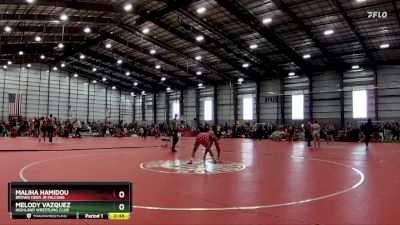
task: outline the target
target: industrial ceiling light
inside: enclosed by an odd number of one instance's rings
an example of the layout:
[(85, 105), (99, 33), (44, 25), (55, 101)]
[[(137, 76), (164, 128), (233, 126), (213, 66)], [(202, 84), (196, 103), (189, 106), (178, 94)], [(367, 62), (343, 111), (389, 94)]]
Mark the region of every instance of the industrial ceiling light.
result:
[(241, 66), (244, 68), (248, 68), (250, 66), (249, 63), (245, 63)]
[(358, 65), (353, 65), (352, 68), (354, 70), (360, 69), (360, 66)]
[(30, 68), (31, 66), (31, 64), (27, 64), (27, 67)]
[(329, 30), (325, 30), (324, 33), (325, 37), (326, 36), (330, 35), (334, 33), (334, 30), (330, 29)]
[(356, 0), (356, 2), (365, 2), (367, 0)]
[(196, 38), (196, 41), (200, 42), (204, 40), (204, 36), (203, 35), (200, 35), (196, 36), (195, 40)]
[(78, 76), (77, 72), (76, 74), (75, 72), (74, 77), (77, 78)]
[(68, 18), (69, 17), (65, 14), (64, 14), (60, 16), (60, 18), (62, 21), (66, 21)]
[(39, 36), (36, 36), (35, 39), (35, 41), (39, 42), (43, 39)]
[(23, 51), (19, 51), (19, 55), (23, 55), (25, 53)]
[(3, 68), (6, 69), (7, 69), (7, 65), (4, 65)]
[(34, 0), (26, 0), (26, 2), (31, 3), (33, 3)]
[(161, 81), (165, 81), (166, 79), (167, 78), (163, 77), (162, 76)]
[(146, 92), (144, 91), (141, 92), (142, 95), (146, 95)]
[(137, 86), (139, 84), (136, 82), (134, 82), (134, 86)]
[(381, 44), (380, 47), (382, 49), (388, 48), (391, 46), (387, 43), (383, 43), (385, 44)]
[(109, 49), (113, 46), (109, 43), (108, 43), (104, 46), (108, 49)]
[(3, 29), (7, 32), (11, 32), (12, 28), (11, 30), (11, 27), (7, 26)]
[(98, 82), (95, 80), (93, 80), (93, 84), (96, 84)]
[(131, 92), (131, 96), (135, 96), (135, 93), (133, 92)]
[(197, 70), (196, 75), (202, 75), (202, 71), (198, 71)]
[(130, 76), (130, 72), (126, 72), (125, 74), (126, 76)]
[(241, 83), (245, 80), (242, 78), (238, 78), (238, 82)]
[(40, 57), (40, 59), (45, 59), (45, 56), (42, 54)]
[(62, 69), (63, 68), (66, 66), (63, 62), (61, 65)]
[(172, 88), (168, 87), (167, 86), (166, 91), (170, 92), (168, 91), (171, 91), (171, 89)]
[(196, 55), (195, 60), (200, 61), (202, 58), (202, 56), (197, 56)]
[(203, 87), (204, 86), (201, 82), (200, 84), (199, 82), (198, 87)]
[(63, 43), (59, 43), (58, 46), (58, 48), (62, 49), (63, 47), (64, 49), (64, 44)]
[(254, 49), (258, 48), (258, 45), (256, 44), (251, 44), (250, 47), (250, 49)]
[(104, 76), (102, 79), (103, 82), (106, 82), (107, 80)]
[(156, 65), (155, 67), (156, 69), (160, 69), (162, 67), (160, 65)]
[(53, 70), (56, 71), (59, 69), (57, 67), (53, 67)]
[(87, 27), (85, 28), (84, 29), (85, 34), (86, 33), (90, 33), (91, 32), (91, 28)]
[(117, 88), (114, 86), (112, 86), (112, 89), (115, 90)]
[(132, 4), (129, 3), (125, 5), (124, 8), (125, 11), (131, 11), (133, 7)]
[(122, 64), (122, 60), (120, 59), (118, 59), (117, 62), (117, 64)]
[(93, 68), (92, 71), (95, 72), (98, 70), (95, 68)]
[(12, 61), (8, 61), (7, 64), (10, 65), (12, 64)]
[(263, 25), (264, 24), (268, 24), (272, 22), (272, 19), (270, 18), (266, 18), (262, 20)]
[(303, 57), (303, 59), (308, 59), (312, 56), (309, 54), (304, 54)]
[(80, 59), (85, 59), (85, 55), (81, 54), (80, 55)]
[(144, 28), (142, 31), (142, 33), (146, 34), (149, 33), (150, 29), (149, 31), (149, 28)]
[(205, 12), (206, 10), (206, 8), (205, 7), (201, 7), (196, 10), (198, 14), (201, 14)]
[(295, 76), (295, 72), (289, 72), (288, 75), (291, 76)]
[(154, 55), (156, 52), (156, 50), (155, 49), (151, 49), (150, 51), (151, 52), (149, 53)]

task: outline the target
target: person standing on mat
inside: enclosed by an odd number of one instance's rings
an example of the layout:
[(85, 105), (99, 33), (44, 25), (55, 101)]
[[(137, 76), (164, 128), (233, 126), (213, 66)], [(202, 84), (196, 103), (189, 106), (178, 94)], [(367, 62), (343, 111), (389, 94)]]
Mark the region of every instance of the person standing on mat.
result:
[(312, 134), (313, 138), (313, 142), (314, 148), (316, 148), (318, 143), (318, 147), (320, 147), (320, 134), (321, 128), (317, 121), (318, 120), (314, 120), (313, 124), (311, 126)]
[(173, 141), (172, 139), (172, 145), (171, 150), (172, 152), (176, 152), (176, 149), (175, 149), (177, 142), (178, 144), (179, 139), (178, 134), (179, 132), (178, 115), (179, 114), (175, 114), (174, 116), (174, 120), (172, 121), (171, 132)]
[(206, 132), (199, 133), (196, 137), (196, 140), (194, 145), (191, 157), (191, 160), (187, 163), (189, 164), (193, 164), (193, 161), (195, 157), (196, 152), (200, 145), (201, 145), (207, 148), (206, 149), (203, 159), (205, 162), (205, 159), (208, 152), (212, 158), (214, 163), (217, 163), (217, 161), (214, 156), (211, 150), (211, 146), (214, 142), (215, 144), (217, 149), (218, 155), (218, 159), (220, 159), (220, 155), (221, 151), (218, 139), (211, 130)]
[(48, 120), (49, 121), (48, 126), (48, 132), (49, 138), (49, 142), (52, 142), (52, 140), (54, 132), (54, 128), (56, 121), (54, 117), (53, 117), (51, 113), (50, 116)]
[(362, 128), (362, 132), (363, 132), (365, 137), (364, 139), (365, 145), (366, 143), (366, 148), (368, 148), (369, 143), (371, 139), (371, 136), (374, 130), (373, 126), (372, 121), (371, 119), (368, 119), (368, 121)]
[(312, 136), (311, 125), (312, 125), (311, 121), (307, 123), (305, 127), (305, 139), (306, 139), (308, 144), (306, 145), (309, 147), (311, 147), (311, 145), (312, 147), (311, 142), (313, 138)]

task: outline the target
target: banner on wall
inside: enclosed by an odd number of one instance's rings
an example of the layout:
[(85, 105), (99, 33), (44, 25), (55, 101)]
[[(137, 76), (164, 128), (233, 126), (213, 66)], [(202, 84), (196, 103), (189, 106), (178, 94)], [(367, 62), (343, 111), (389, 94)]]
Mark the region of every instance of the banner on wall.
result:
[(21, 114), (21, 108), (22, 98), (22, 94), (18, 93), (9, 93), (9, 115), (12, 116), (20, 116)]

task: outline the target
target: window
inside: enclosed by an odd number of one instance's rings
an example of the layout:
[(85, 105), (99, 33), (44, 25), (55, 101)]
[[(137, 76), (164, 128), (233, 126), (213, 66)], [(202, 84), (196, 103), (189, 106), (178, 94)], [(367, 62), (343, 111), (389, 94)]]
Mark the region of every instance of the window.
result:
[(207, 121), (212, 121), (213, 117), (213, 101), (211, 100), (205, 100), (204, 103), (204, 120)]
[(180, 113), (180, 105), (179, 101), (174, 101), (172, 104), (172, 118), (175, 118), (176, 113), (178, 115), (178, 119), (179, 119)]
[(352, 92), (353, 100), (352, 99), (353, 105), (353, 118), (367, 118), (367, 92), (366, 90), (363, 90), (359, 91), (354, 91)]
[(304, 118), (304, 95), (302, 94), (298, 95), (292, 95), (292, 119), (295, 120), (303, 120)]
[(248, 98), (243, 98), (243, 120), (252, 120), (253, 118), (253, 98), (251, 97), (246, 97)]

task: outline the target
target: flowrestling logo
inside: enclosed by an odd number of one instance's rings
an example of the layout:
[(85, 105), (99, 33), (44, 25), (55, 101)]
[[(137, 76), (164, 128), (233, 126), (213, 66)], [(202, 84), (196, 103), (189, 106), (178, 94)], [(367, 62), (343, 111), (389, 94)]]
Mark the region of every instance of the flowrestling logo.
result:
[(158, 172), (164, 173), (187, 174), (217, 174), (224, 173), (237, 172), (245, 169), (245, 165), (240, 163), (224, 161), (225, 162), (220, 162), (215, 164), (211, 161), (196, 160), (191, 164), (186, 164), (190, 161), (186, 160), (161, 160), (157, 161), (152, 161), (143, 163), (139, 166), (143, 169)]
[(388, 14), (387, 11), (367, 11), (368, 17), (369, 18), (387, 18)]

